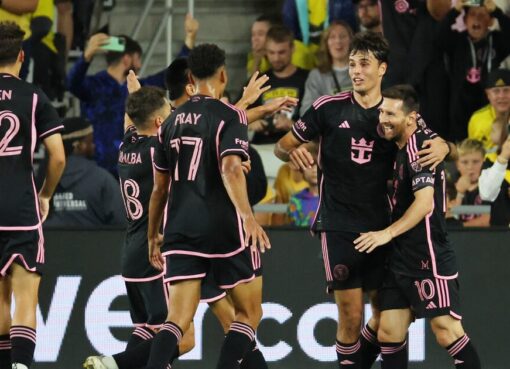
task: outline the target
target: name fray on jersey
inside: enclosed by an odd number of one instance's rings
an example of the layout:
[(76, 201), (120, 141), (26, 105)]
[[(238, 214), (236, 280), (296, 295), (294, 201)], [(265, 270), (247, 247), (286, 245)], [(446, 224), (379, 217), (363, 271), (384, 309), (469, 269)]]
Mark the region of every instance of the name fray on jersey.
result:
[(119, 154), (119, 160), (118, 158), (119, 163), (128, 164), (137, 164), (142, 163), (141, 157), (140, 153), (123, 153), (122, 150)]
[(240, 145), (242, 149), (246, 150), (247, 152), (249, 145), (248, 141), (243, 140), (236, 138), (235, 139), (235, 143), (236, 145)]
[(74, 194), (70, 192), (65, 192), (61, 193), (56, 193), (53, 198), (53, 204), (55, 211), (83, 211), (87, 210), (87, 204), (85, 200), (74, 199)]

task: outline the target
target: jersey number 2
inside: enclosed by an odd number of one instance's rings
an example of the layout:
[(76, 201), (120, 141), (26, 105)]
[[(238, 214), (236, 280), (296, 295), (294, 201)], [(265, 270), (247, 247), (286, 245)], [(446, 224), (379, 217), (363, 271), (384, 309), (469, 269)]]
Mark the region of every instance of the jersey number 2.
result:
[(10, 125), (9, 126), (6, 131), (4, 137), (0, 141), (0, 156), (9, 156), (20, 155), (22, 151), (22, 146), (10, 146), (9, 148), (9, 143), (12, 141), (19, 131), (20, 127), (20, 122), (18, 117), (10, 111), (0, 111), (0, 130), (6, 122)]

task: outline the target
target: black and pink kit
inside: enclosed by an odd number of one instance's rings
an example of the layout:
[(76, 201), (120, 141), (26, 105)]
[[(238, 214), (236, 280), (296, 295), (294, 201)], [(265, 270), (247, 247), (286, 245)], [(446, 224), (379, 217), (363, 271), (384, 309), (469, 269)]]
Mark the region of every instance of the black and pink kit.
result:
[(0, 74), (0, 204), (0, 275), (5, 275), (13, 261), (30, 271), (39, 272), (45, 261), (44, 248), (44, 240), (42, 232), (38, 196), (34, 181), (33, 170), (34, 153), (37, 142), (62, 131), (64, 127), (57, 113), (44, 93), (38, 88), (9, 74)]
[[(245, 112), (213, 98), (199, 95), (194, 97), (173, 112), (160, 128), (159, 139), (155, 155), (155, 165), (157, 170), (169, 173), (171, 177), (168, 204), (165, 220), (163, 254), (167, 256), (167, 267), (166, 280), (172, 281), (181, 279), (202, 278), (212, 271), (216, 284), (222, 288), (231, 288), (235, 284), (255, 278), (256, 269), (260, 269), (260, 256), (258, 252), (245, 247), (243, 225), (241, 217), (237, 212), (226, 191), (221, 174), (221, 160), (228, 155), (238, 155), (243, 161), (249, 159), (248, 151), (247, 120)], [(247, 263), (246, 268), (238, 268), (238, 263)], [(228, 263), (226, 269), (215, 265)], [(246, 254), (244, 258), (239, 255)]]

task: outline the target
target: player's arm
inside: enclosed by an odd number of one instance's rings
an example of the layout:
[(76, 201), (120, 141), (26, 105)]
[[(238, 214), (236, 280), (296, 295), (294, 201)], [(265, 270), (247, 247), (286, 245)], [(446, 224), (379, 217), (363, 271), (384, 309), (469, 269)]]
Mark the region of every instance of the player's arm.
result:
[(248, 110), (246, 112), (249, 124), (261, 119), (267, 116), (270, 116), (278, 112), (285, 111), (292, 111), (293, 107), (297, 106), (299, 100), (295, 98), (286, 96), (277, 98), (271, 100), (265, 104)]
[(66, 158), (61, 135), (59, 134), (53, 134), (43, 139), (43, 143), (46, 149), (48, 156), (48, 162), (45, 179), (39, 194), (39, 203), (41, 219), (44, 222), (48, 214), (49, 208), (49, 202), (59, 182), (65, 167)]
[(447, 158), (452, 161), (456, 160), (458, 157), (456, 146), (454, 143), (446, 141), (438, 136), (432, 139), (426, 140), (423, 142), (421, 150), (416, 153), (419, 157), (418, 163), (419, 163), (423, 166), (429, 166), (432, 170), (436, 167)]
[(314, 142), (303, 143), (296, 138), (292, 132), (288, 132), (285, 136), (280, 139), (275, 146), (274, 153), (279, 159), (286, 162), (291, 161), (297, 168), (304, 169), (311, 168), (315, 161), (314, 157), (316, 157), (318, 148), (316, 143)]
[(259, 247), (261, 252), (271, 248), (269, 240), (265, 232), (256, 221), (250, 205), (248, 198), (246, 180), (242, 167), (242, 161), (240, 156), (234, 155), (227, 155), (222, 158), (221, 163), (221, 173), (223, 182), (230, 199), (243, 220), (243, 226), (245, 233), (245, 246)]
[(259, 72), (255, 72), (250, 79), (248, 83), (243, 89), (243, 93), (241, 98), (235, 105), (238, 109), (245, 110), (251, 105), (257, 101), (261, 94), (268, 90), (272, 86), (263, 86), (268, 81), (269, 77), (265, 74), (259, 77)]
[(159, 270), (163, 270), (164, 261), (160, 251), (162, 243), (162, 238), (159, 233), (160, 227), (162, 223), (164, 210), (168, 197), (168, 189), (170, 178), (169, 173), (163, 172), (156, 170), (155, 173), (153, 189), (151, 194), (149, 206), (148, 242), (149, 246), (149, 260), (152, 265)]
[(432, 211), (434, 202), (434, 188), (431, 186), (427, 186), (414, 192), (414, 201), (401, 218), (385, 229), (380, 231), (364, 233), (354, 241), (356, 250), (369, 253), (379, 246), (384, 245), (391, 241), (394, 238), (408, 231), (414, 227)]

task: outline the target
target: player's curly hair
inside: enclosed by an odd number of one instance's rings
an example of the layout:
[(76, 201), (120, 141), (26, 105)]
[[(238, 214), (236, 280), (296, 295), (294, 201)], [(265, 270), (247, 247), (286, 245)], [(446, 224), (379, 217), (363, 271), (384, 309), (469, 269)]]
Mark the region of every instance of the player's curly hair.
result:
[(203, 80), (212, 77), (217, 71), (221, 67), (225, 65), (225, 51), (221, 49), (215, 44), (202, 44), (191, 50), (188, 59), (188, 66), (190, 71), (193, 76), (200, 80)]
[(144, 86), (135, 92), (129, 95), (126, 101), (125, 111), (136, 127), (141, 129), (146, 128), (149, 119), (155, 112), (163, 107), (168, 102), (165, 98), (165, 91), (159, 88), (150, 86)]
[(389, 45), (386, 39), (381, 35), (375, 32), (361, 32), (356, 34), (352, 40), (350, 48), (350, 54), (358, 52), (371, 52), (377, 60), (381, 63), (388, 63)]
[(0, 22), (0, 66), (4, 66), (12, 64), (16, 61), (19, 53), (22, 48), (23, 39), (25, 32), (14, 22), (7, 21), (5, 22)]

